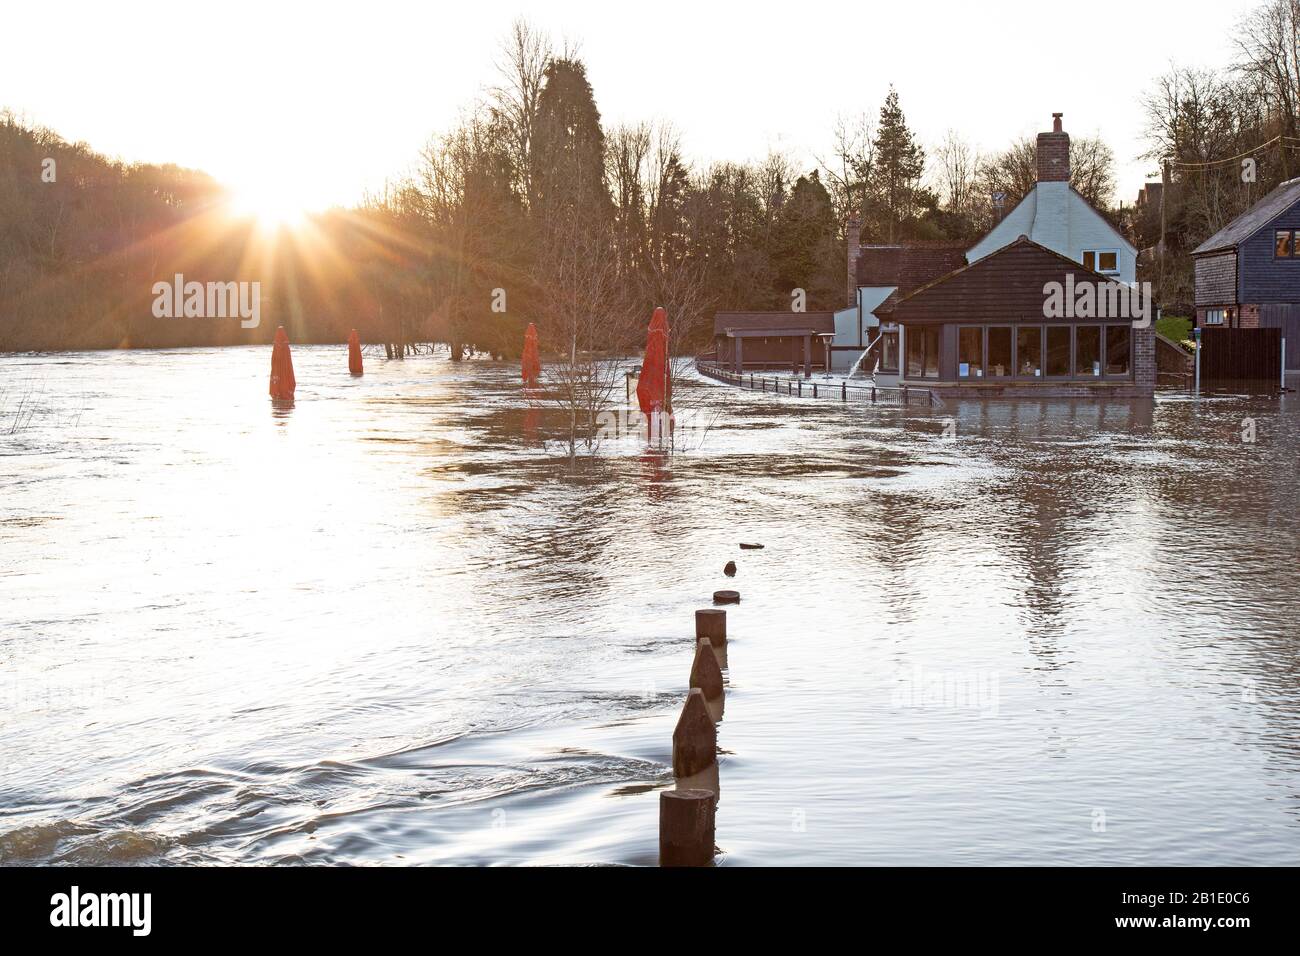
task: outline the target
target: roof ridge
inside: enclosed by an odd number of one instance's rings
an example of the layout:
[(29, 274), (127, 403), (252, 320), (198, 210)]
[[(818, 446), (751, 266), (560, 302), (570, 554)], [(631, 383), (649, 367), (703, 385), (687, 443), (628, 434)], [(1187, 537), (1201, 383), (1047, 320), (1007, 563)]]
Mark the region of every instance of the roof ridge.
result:
[(915, 296), (964, 272), (972, 269), (997, 257), (1018, 246), (1027, 245), (1038, 249), (1051, 255), (1081, 272), (1108, 282), (1119, 282), (1114, 276), (1108, 276), (1088, 268), (1081, 263), (1033, 240), (1023, 233), (1013, 241), (976, 260), (935, 279), (900, 297), (894, 308)]

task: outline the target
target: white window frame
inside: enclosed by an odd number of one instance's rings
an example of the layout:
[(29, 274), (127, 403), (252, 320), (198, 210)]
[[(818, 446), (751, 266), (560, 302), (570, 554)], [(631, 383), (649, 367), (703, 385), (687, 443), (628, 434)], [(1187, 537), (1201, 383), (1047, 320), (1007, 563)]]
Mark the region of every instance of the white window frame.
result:
[(1226, 309), (1222, 308), (1218, 309), (1210, 309), (1205, 311), (1205, 326), (1221, 326), (1226, 324)]
[[(1120, 250), (1116, 248), (1093, 248), (1082, 250), (1080, 258), (1080, 262), (1086, 266), (1085, 258), (1090, 252), (1094, 257), (1094, 264), (1091, 268), (1096, 272), (1105, 275), (1119, 275), (1121, 271), (1121, 263)], [(1106, 253), (1115, 254), (1115, 268), (1111, 270), (1104, 270), (1099, 267), (1099, 256)]]

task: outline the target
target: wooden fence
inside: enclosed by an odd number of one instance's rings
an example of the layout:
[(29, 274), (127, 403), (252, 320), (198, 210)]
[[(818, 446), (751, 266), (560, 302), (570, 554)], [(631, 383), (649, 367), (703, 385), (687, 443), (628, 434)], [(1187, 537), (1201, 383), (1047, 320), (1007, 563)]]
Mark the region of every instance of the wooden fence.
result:
[(1282, 358), (1281, 353), (1282, 330), (1278, 328), (1209, 328), (1201, 329), (1201, 381), (1203, 385), (1246, 385), (1257, 383), (1262, 386), (1276, 388), (1280, 383)]

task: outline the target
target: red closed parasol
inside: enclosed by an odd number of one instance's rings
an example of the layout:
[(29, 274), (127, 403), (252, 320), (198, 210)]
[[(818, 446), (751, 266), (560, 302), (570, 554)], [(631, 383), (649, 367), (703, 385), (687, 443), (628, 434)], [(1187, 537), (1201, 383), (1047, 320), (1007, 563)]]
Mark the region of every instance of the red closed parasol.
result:
[(282, 326), (277, 329), (274, 340), (271, 369), (269, 393), (274, 400), (293, 401), (296, 385), (287, 333)]
[(539, 382), (541, 367), (537, 331), (534, 324), (530, 322), (526, 330), (522, 361), (522, 379), (525, 385), (535, 386)]
[(353, 329), (350, 333), (348, 341), (349, 353), (349, 370), (352, 375), (363, 375), (363, 363), (358, 330)]
[(645, 354), (637, 387), (638, 401), (642, 414), (649, 415), (656, 411), (671, 412), (671, 373), (669, 364), (668, 345), (669, 330), (665, 310), (661, 307), (656, 307), (649, 327)]

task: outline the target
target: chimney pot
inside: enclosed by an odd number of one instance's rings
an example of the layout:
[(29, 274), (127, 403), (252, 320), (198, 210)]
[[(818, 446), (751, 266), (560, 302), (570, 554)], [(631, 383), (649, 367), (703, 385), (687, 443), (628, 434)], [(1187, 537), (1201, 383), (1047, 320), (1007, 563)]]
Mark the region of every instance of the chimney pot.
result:
[(1062, 121), (1063, 113), (1059, 112), (1055, 112), (1052, 114), (1053, 118), (1053, 132), (1062, 133)]

